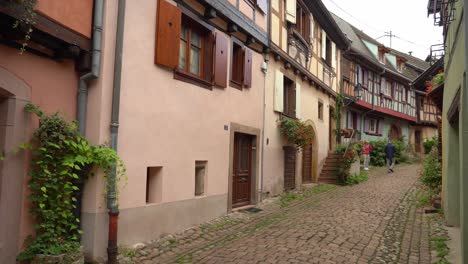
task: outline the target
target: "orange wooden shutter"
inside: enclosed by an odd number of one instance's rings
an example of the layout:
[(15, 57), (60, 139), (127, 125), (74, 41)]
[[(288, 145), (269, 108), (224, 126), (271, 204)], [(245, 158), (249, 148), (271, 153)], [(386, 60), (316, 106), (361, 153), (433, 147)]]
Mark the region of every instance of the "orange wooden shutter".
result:
[(164, 66), (171, 68), (174, 68), (178, 66), (179, 58), (180, 34), (181, 28), (181, 10), (175, 6), (169, 3), (165, 0), (158, 0), (156, 34), (155, 63)]
[(215, 85), (223, 88), (227, 88), (227, 74), (228, 52), (228, 39), (221, 33), (216, 33), (215, 59), (214, 80)]
[(214, 62), (214, 50), (215, 38), (214, 33), (210, 32), (206, 34), (205, 42), (204, 59), (203, 63), (204, 71), (204, 79), (212, 84), (213, 80), (214, 71), (213, 69), (214, 65), (213, 60)]
[(257, 5), (261, 11), (265, 14), (267, 14), (267, 0), (257, 0)]
[(250, 88), (252, 84), (252, 52), (250, 49), (246, 48), (245, 47), (244, 60), (244, 76), (243, 83), (246, 88)]

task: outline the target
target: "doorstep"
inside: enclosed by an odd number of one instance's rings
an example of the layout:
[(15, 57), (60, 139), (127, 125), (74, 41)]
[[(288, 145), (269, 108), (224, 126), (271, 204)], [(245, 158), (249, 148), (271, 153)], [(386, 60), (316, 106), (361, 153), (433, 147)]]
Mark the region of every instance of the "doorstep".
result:
[(235, 208), (232, 209), (232, 212), (237, 212), (248, 209), (255, 207), (255, 205), (248, 205), (244, 206)]
[(450, 239), (447, 242), (447, 246), (450, 248), (448, 257), (447, 255), (447, 259), (450, 263), (457, 264), (461, 264), (461, 243), (460, 236), (461, 230), (460, 228), (450, 227), (446, 226), (445, 228), (447, 229), (448, 233)]

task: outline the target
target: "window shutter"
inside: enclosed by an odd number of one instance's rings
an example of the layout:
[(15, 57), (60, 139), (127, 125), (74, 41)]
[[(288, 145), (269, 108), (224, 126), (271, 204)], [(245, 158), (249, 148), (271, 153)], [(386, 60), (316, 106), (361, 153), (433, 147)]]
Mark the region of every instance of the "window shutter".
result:
[(244, 54), (244, 74), (243, 83), (246, 88), (250, 88), (252, 84), (252, 52), (250, 49), (246, 48), (245, 47)]
[(331, 42), (331, 49), (332, 55), (331, 53), (332, 68), (335, 69), (335, 73), (336, 71), (336, 44), (333, 42)]
[(181, 28), (181, 10), (164, 0), (159, 0), (158, 3), (157, 15), (156, 36), (155, 64), (157, 64), (171, 68), (174, 68), (178, 66), (179, 58), (180, 34)]
[(278, 112), (283, 112), (284, 110), (284, 104), (283, 100), (284, 94), (284, 78), (282, 73), (278, 70), (277, 70), (275, 74), (275, 81), (274, 106), (274, 110)]
[(383, 135), (383, 127), (384, 125), (382, 121), (384, 120), (379, 120), (377, 121), (378, 127), (378, 133), (382, 135)]
[(229, 47), (228, 40), (223, 34), (218, 32), (216, 35), (215, 52), (215, 56), (214, 61), (215, 59), (214, 80), (214, 84), (220, 87), (225, 88), (227, 87), (227, 73), (228, 53)]
[(357, 118), (357, 123), (356, 121), (357, 125), (356, 130), (361, 131), (361, 124), (362, 120), (360, 115), (357, 113), (356, 112)]
[(365, 121), (364, 132), (369, 132), (370, 122), (370, 120), (369, 119), (365, 119), (364, 123)]
[(296, 6), (296, 0), (286, 0), (286, 20), (294, 24), (296, 24), (296, 11), (297, 13)]
[(353, 116), (351, 112), (349, 110), (347, 113), (347, 128), (353, 128), (353, 118), (352, 118)]
[(215, 37), (214, 33), (209, 33), (206, 38), (205, 41), (204, 60), (203, 65), (204, 69), (204, 75), (203, 75), (205, 80), (211, 83), (213, 83), (214, 79), (214, 68), (213, 70), (214, 64), (214, 51)]
[(257, 0), (257, 5), (260, 10), (265, 14), (267, 14), (268, 10), (267, 5), (267, 0)]
[(326, 59), (326, 41), (327, 35), (325, 31), (323, 29), (322, 32), (322, 41), (321, 45), (322, 51), (321, 57), (324, 59)]
[(310, 37), (310, 43), (314, 43), (314, 31), (315, 33), (314, 29), (315, 31), (314, 24), (314, 19), (312, 15), (310, 15), (310, 34), (309, 39)]
[(295, 117), (299, 119), (301, 119), (301, 86), (299, 82), (296, 82), (295, 87), (295, 91), (296, 99), (295, 97), (296, 105), (296, 113)]

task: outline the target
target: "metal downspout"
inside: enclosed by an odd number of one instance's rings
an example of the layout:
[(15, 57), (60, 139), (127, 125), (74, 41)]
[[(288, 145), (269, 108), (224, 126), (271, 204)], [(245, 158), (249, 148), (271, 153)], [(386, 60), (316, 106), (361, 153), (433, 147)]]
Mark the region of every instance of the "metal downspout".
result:
[[(113, 89), (112, 99), (111, 122), (110, 126), (111, 132), (111, 148), (116, 151), (118, 150), (118, 135), (119, 121), (120, 101), (121, 83), (122, 63), (123, 41), (124, 35), (125, 13), (126, 0), (119, 0), (118, 3), (117, 29), (116, 38)], [(117, 196), (117, 185), (116, 180), (117, 174), (117, 170), (116, 166), (112, 166), (108, 181), (107, 188), (107, 205), (109, 212), (109, 222), (108, 245), (107, 252), (108, 250), (108, 264), (117, 264), (117, 257), (118, 249), (117, 245), (118, 223), (118, 218), (119, 212)]]
[(85, 136), (86, 130), (87, 100), (88, 94), (88, 82), (98, 78), (100, 73), (101, 65), (101, 58), (102, 38), (103, 24), (104, 4), (104, 0), (95, 0), (94, 3), (93, 31), (92, 50), (92, 60), (91, 71), (83, 75), (79, 79), (78, 105), (77, 114), (77, 119), (79, 126), (79, 131), (81, 135)]

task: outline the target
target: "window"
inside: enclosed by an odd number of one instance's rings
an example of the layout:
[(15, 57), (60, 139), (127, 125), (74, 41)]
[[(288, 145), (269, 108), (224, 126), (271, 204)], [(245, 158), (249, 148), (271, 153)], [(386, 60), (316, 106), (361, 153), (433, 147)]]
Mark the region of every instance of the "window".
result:
[(205, 181), (206, 173), (207, 161), (196, 161), (195, 164), (195, 196), (203, 196), (205, 192)]
[(249, 49), (243, 46), (241, 42), (233, 39), (232, 45), (231, 68), (231, 85), (236, 88), (240, 89), (245, 88), (251, 88), (252, 68), (252, 51)]
[(378, 54), (378, 58), (380, 62), (384, 64), (386, 63), (385, 58), (385, 53), (384, 51), (379, 49)]
[(295, 84), (293, 81), (286, 77), (284, 77), (284, 88), (283, 92), (284, 108), (283, 114), (290, 117), (295, 118), (296, 116), (296, 97)]
[(321, 120), (323, 120), (323, 104), (322, 102), (318, 102), (318, 118)]
[(243, 62), (244, 56), (242, 46), (236, 43), (233, 43), (232, 55), (231, 72), (231, 81), (235, 84), (239, 86), (243, 85), (242, 84), (243, 72)]
[(310, 15), (307, 8), (302, 2), (303, 1), (297, 1), (296, 12), (296, 21), (295, 28), (298, 33), (308, 42), (310, 38)]
[(224, 88), (227, 87), (228, 78), (227, 73), (228, 68), (229, 44), (228, 39), (224, 33), (214, 34), (214, 27), (201, 20), (195, 19), (188, 10), (183, 12), (178, 7), (173, 5), (166, 1), (158, 1), (157, 25), (156, 29), (155, 64), (174, 70), (174, 79), (188, 82), (206, 88), (210, 88), (214, 85)]
[(179, 63), (178, 67), (183, 71), (203, 78), (202, 74), (203, 52), (203, 37), (204, 33), (199, 29), (195, 27), (186, 21), (184, 21), (181, 28), (180, 40)]
[(326, 50), (325, 59), (326, 63), (330, 66), (332, 65), (332, 59), (335, 59), (333, 58), (332, 57), (332, 47), (331, 40), (328, 38), (326, 38), (326, 47), (325, 52)]
[(374, 135), (377, 131), (377, 121), (373, 119), (370, 119), (369, 122), (369, 131), (367, 132), (374, 133)]
[(398, 62), (397, 65), (397, 70), (400, 72), (402, 72), (404, 67), (404, 63), (402, 62)]
[(162, 200), (162, 169), (161, 165), (156, 167), (147, 167), (147, 171), (146, 192), (146, 203), (150, 204), (155, 203), (160, 203)]

